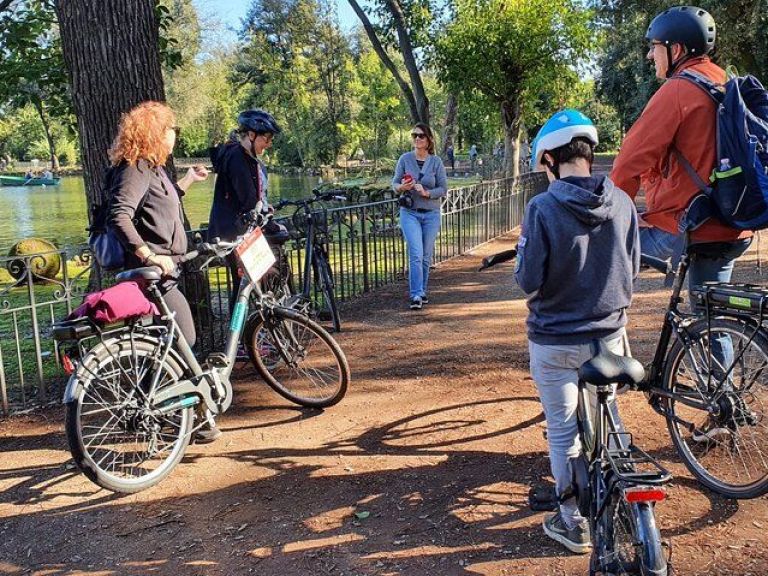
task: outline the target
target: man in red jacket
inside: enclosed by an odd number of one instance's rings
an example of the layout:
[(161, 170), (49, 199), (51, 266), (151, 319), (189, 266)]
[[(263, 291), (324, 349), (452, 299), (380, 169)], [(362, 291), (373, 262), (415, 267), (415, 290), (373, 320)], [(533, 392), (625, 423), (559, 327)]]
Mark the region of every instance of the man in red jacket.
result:
[[(647, 210), (642, 214), (640, 234), (642, 253), (664, 259), (672, 256), (679, 241), (679, 222), (690, 202), (700, 191), (679, 161), (677, 153), (686, 158), (704, 182), (708, 180), (714, 167), (716, 155), (716, 114), (714, 102), (702, 89), (687, 80), (675, 77), (683, 70), (689, 70), (722, 85), (726, 80), (725, 71), (711, 61), (709, 55), (715, 47), (716, 30), (714, 19), (706, 10), (689, 6), (669, 8), (655, 17), (648, 29), (646, 39), (650, 44), (647, 58), (654, 62), (656, 76), (664, 83), (651, 99), (623, 142), (610, 177), (617, 187), (625, 191), (634, 199), (640, 187), (645, 191)], [(708, 281), (729, 282), (736, 258), (746, 250), (751, 241), (751, 233), (733, 229), (712, 218), (693, 231), (692, 242), (709, 243), (705, 255), (697, 255), (689, 271), (689, 287)]]

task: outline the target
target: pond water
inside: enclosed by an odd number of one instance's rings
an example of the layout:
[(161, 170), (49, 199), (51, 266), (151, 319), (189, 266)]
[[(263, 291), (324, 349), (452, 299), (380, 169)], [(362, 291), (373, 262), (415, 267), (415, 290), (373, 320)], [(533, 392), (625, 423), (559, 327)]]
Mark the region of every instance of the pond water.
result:
[[(85, 242), (87, 238), (86, 227), (88, 223), (84, 183), (82, 177), (64, 177), (58, 186), (38, 187), (0, 187), (0, 256), (7, 254), (10, 247), (18, 240), (34, 236), (49, 240), (61, 247), (76, 245)], [(282, 198), (295, 199), (309, 195), (318, 182), (318, 176), (286, 176), (271, 173), (269, 180), (269, 198), (272, 203)], [(193, 229), (208, 221), (212, 198), (214, 180), (213, 174), (207, 181), (193, 184), (184, 199), (185, 209)]]

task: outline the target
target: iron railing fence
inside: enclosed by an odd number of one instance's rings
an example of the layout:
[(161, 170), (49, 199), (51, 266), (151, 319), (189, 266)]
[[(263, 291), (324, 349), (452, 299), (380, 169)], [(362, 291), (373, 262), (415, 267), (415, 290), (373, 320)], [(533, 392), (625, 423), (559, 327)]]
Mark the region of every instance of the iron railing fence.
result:
[[(79, 303), (90, 282), (97, 287), (111, 285), (112, 277), (90, 279), (90, 255), (84, 246), (20, 256), (0, 257), (0, 411), (7, 413), (57, 400), (61, 385), (65, 378), (57, 345), (51, 337), (51, 324), (71, 312)], [(334, 205), (316, 214), (325, 217), (326, 227), (321, 234), (326, 240), (338, 300), (344, 301), (407, 277), (407, 251), (400, 231), (398, 202), (384, 191), (371, 196), (381, 200), (351, 205)], [(546, 179), (540, 174), (525, 174), (519, 178), (490, 181), (451, 190), (443, 201), (441, 231), (436, 244), (435, 259), (438, 263), (460, 255), (513, 229), (521, 223), (525, 206), (531, 197), (546, 188)], [(227, 334), (232, 277), (224, 262), (216, 262), (205, 272), (188, 271), (181, 281), (195, 316), (198, 337), (197, 350), (202, 355), (221, 349)], [(301, 287), (306, 239), (300, 223), (289, 217), (280, 220), (292, 230), (292, 238), (284, 247), (297, 286)]]

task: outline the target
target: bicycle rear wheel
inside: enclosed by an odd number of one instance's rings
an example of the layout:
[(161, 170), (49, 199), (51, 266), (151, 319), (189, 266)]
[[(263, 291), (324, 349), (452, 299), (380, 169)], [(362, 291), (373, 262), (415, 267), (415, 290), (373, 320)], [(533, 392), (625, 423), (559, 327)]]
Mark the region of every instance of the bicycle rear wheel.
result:
[[(739, 499), (754, 498), (768, 493), (768, 351), (768, 339), (761, 329), (755, 334), (755, 326), (732, 318), (700, 319), (688, 328), (689, 343), (685, 344), (679, 339), (671, 346), (665, 360), (664, 389), (677, 395), (713, 406), (714, 414), (669, 398), (666, 402), (668, 428), (676, 449), (688, 468), (704, 486), (726, 497)], [(712, 352), (712, 368), (710, 372), (710, 352)]]
[(247, 339), (247, 347), (253, 363), (257, 370), (270, 387), (287, 399), (305, 407), (320, 408), (331, 406), (339, 402), (345, 395), (350, 378), (350, 369), (344, 353), (332, 336), (316, 323), (304, 315), (289, 309), (277, 308), (270, 311), (266, 319), (255, 319)]
[(590, 573), (615, 576), (633, 575), (642, 576), (668, 576), (668, 567), (658, 528), (656, 524), (653, 505), (649, 503), (627, 503), (620, 488), (616, 487), (612, 491), (611, 498), (602, 515), (595, 524), (593, 539), (593, 549), (590, 565)]
[(99, 343), (86, 355), (67, 385), (73, 399), (66, 403), (65, 429), (71, 453), (78, 467), (92, 482), (113, 492), (132, 493), (146, 489), (160, 482), (180, 461), (189, 443), (193, 416), (193, 407), (180, 407), (164, 415), (158, 415), (149, 409), (146, 394), (156, 372), (160, 371), (157, 391), (174, 384), (183, 377), (183, 369), (170, 354), (161, 366), (156, 359), (159, 342), (146, 339), (140, 340), (124, 337), (105, 344)]

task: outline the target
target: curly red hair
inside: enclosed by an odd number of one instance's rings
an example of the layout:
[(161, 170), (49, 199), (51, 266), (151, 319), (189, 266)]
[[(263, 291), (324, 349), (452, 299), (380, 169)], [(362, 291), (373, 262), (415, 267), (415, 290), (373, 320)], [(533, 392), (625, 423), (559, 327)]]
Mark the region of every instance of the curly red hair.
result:
[(108, 153), (112, 165), (118, 165), (124, 161), (131, 165), (135, 165), (139, 159), (145, 159), (153, 166), (164, 165), (172, 151), (168, 146), (166, 135), (168, 129), (174, 128), (176, 120), (175, 113), (164, 103), (153, 101), (147, 101), (140, 104), (121, 116), (118, 128), (118, 132)]

